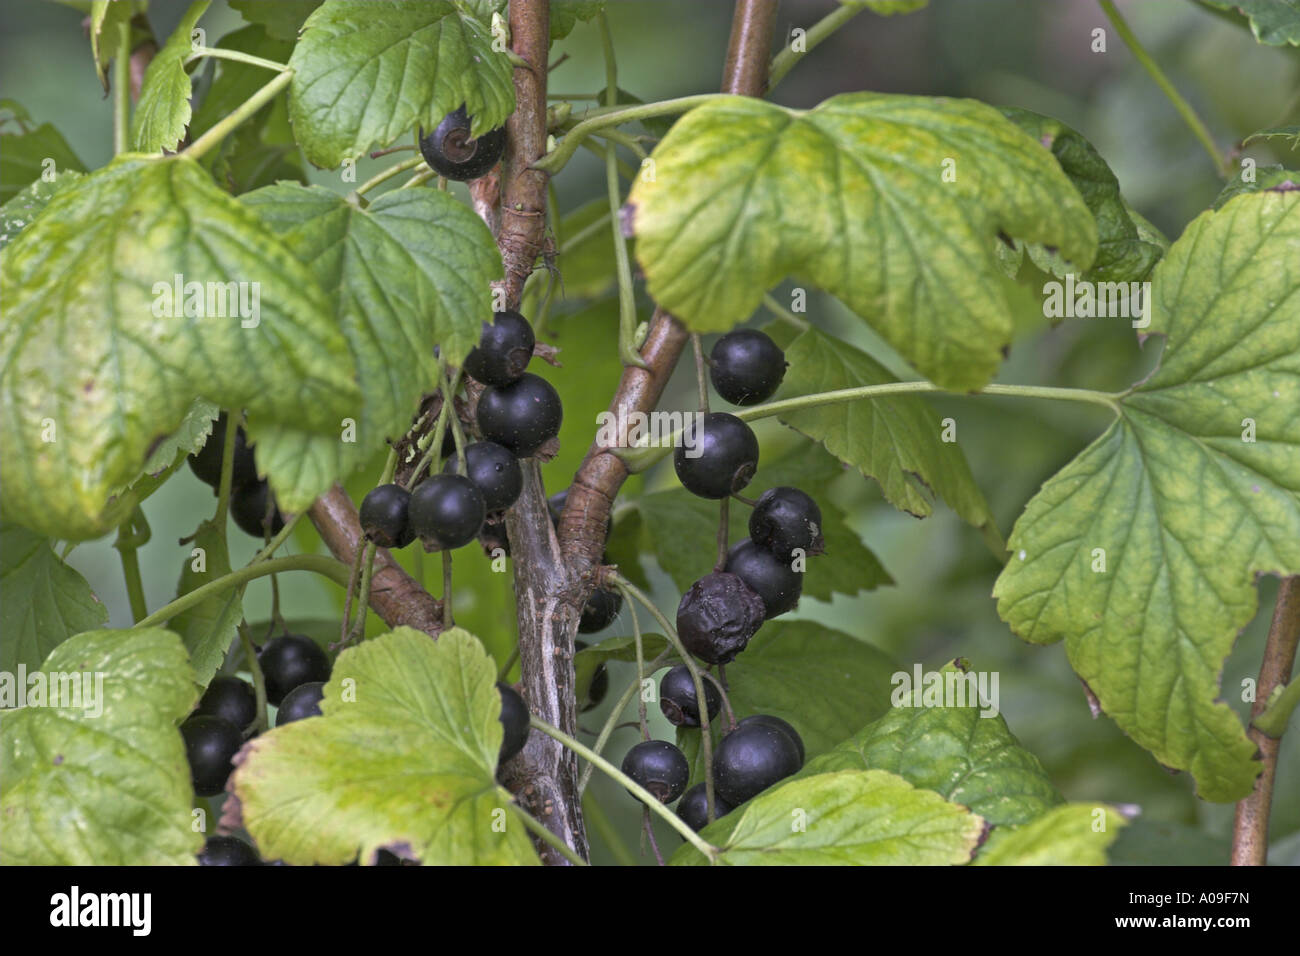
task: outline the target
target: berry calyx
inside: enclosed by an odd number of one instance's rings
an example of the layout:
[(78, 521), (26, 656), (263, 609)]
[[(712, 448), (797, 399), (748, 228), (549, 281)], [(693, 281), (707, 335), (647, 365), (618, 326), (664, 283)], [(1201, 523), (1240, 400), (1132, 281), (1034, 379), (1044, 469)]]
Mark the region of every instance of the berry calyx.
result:
[(674, 450), (674, 467), (679, 480), (692, 494), (709, 499), (723, 499), (744, 488), (753, 477), (758, 465), (759, 445), (756, 436), (746, 423), (730, 413), (715, 412), (704, 414), (702, 424), (688, 428), (684, 441)]
[[(609, 684), (608, 670), (603, 662), (598, 665), (593, 673), (588, 689), (586, 700), (580, 703), (579, 712), (586, 712), (593, 709), (601, 703), (608, 692)], [(590, 647), (585, 641), (575, 640), (575, 654)]]
[(324, 695), (325, 682), (313, 681), (298, 685), (285, 696), (277, 711), (276, 720), (277, 727), (310, 717), (322, 715), (320, 703)]
[(783, 561), (791, 561), (797, 549), (808, 555), (818, 555), (824, 552), (821, 512), (815, 501), (803, 491), (793, 487), (779, 486), (767, 490), (760, 497), (751, 513), (748, 525), (750, 536), (754, 543)]
[(258, 866), (263, 864), (255, 849), (244, 841), (232, 836), (215, 835), (207, 838), (203, 848), (197, 856), (200, 866)]
[(783, 731), (793, 740), (797, 750), (800, 766), (802, 766), (806, 755), (805, 746), (800, 735), (790, 723), (775, 715), (759, 714), (743, 718), (739, 721), (740, 725), (751, 723), (764, 723)]
[[(707, 825), (707, 797), (705, 784), (701, 782), (689, 788), (683, 795), (675, 810), (676, 814), (689, 826), (697, 832)], [(714, 814), (715, 820), (735, 809), (715, 792), (714, 799)]]
[(257, 717), (256, 691), (248, 682), (231, 675), (217, 675), (212, 679), (195, 709), (195, 714), (222, 718), (233, 724), (243, 732)]
[(782, 351), (769, 336), (759, 330), (741, 329), (727, 333), (716, 342), (710, 354), (710, 378), (718, 394), (732, 404), (743, 406), (753, 405), (763, 401), (775, 393), (781, 382), (788, 364)]
[(243, 743), (242, 732), (234, 724), (222, 718), (203, 715), (190, 716), (180, 727), (185, 746), (194, 790), (198, 796), (209, 797), (222, 792), (232, 768), (231, 761)]
[(486, 508), (483, 495), (472, 481), (463, 475), (439, 474), (425, 479), (412, 491), (408, 512), (410, 527), (414, 534), (422, 539), (427, 550), (450, 550), (461, 547), (475, 538), (484, 522)]
[(483, 322), (479, 344), (465, 358), (463, 369), (473, 378), (486, 385), (505, 386), (519, 379), (525, 371), (533, 354), (535, 343), (534, 331), (526, 318), (516, 311), (510, 310), (495, 314), (493, 322)]
[[(481, 492), (487, 513), (503, 511), (514, 504), (522, 490), (523, 474), (517, 458), (502, 445), (489, 441), (469, 444), (465, 449), (467, 476)], [(459, 457), (452, 455), (444, 468), (449, 473), (459, 473)]]
[(484, 390), (478, 401), (476, 417), (479, 430), (485, 439), (498, 443), (520, 458), (530, 457), (548, 441), (558, 435), (562, 421), (563, 408), (559, 394), (549, 382), (533, 373), (524, 373), (517, 381), (505, 386), (491, 386)]
[(497, 682), (496, 686), (501, 698), (501, 707), (500, 720), (503, 726), (503, 739), (499, 750), (498, 765), (502, 764), (514, 757), (523, 749), (529, 734), (529, 710), (522, 698), (511, 686), (503, 682)]
[(579, 633), (594, 633), (602, 630), (612, 624), (622, 607), (623, 599), (620, 592), (597, 588), (590, 596), (583, 608), (578, 627)]
[(622, 762), (621, 771), (663, 803), (671, 803), (685, 791), (690, 775), (689, 765), (682, 751), (674, 745), (665, 741), (649, 740), (637, 744), (628, 751)]
[(233, 490), (229, 502), (230, 516), (238, 528), (251, 536), (262, 539), (279, 533), (284, 527), (284, 519), (275, 503), (266, 480), (257, 480)]
[(735, 574), (713, 573), (695, 582), (682, 597), (677, 613), (676, 624), (680, 637), (688, 651), (701, 660), (714, 664), (727, 664), (742, 651), (764, 620), (765, 606), (761, 598), (751, 590)]
[(377, 486), (368, 492), (362, 502), (359, 515), (361, 527), (366, 538), (382, 548), (402, 548), (414, 541), (414, 533), (410, 530), (408, 514), (410, 494), (404, 487), (390, 483)]
[[(659, 691), (661, 711), (674, 726), (698, 727), (701, 723), (695, 685), (690, 670), (684, 665), (677, 665), (668, 671), (661, 680)], [(720, 692), (711, 680), (702, 676), (709, 719), (713, 720), (720, 712), (722, 700)]]
[(783, 730), (765, 721), (750, 721), (740, 726), (723, 738), (714, 756), (713, 772), (716, 792), (731, 805), (738, 806), (779, 781), (797, 772), (802, 765), (799, 749), (792, 738)]
[[(195, 475), (202, 481), (215, 489), (219, 488), (223, 452), (229, 415), (223, 411), (219, 415), (205, 444), (198, 452), (188, 456), (188, 464)], [(258, 480), (254, 458), (253, 445), (248, 443), (246, 434), (242, 426), (237, 429), (233, 459), (232, 488), (237, 489)]]
[(724, 570), (739, 577), (747, 587), (760, 597), (765, 609), (765, 618), (771, 618), (790, 610), (797, 605), (802, 589), (802, 573), (794, 570), (790, 562), (778, 558), (770, 552), (757, 546), (752, 539), (745, 539), (733, 546), (728, 555)]
[(275, 706), (280, 706), (289, 693), (301, 685), (312, 682), (327, 682), (330, 676), (331, 666), (326, 652), (314, 641), (305, 635), (287, 634), (269, 640), (257, 657), (263, 673), (268, 701)]
[(505, 144), (505, 128), (498, 127), (472, 139), (470, 134), (471, 122), (463, 104), (443, 118), (433, 132), (426, 136), (422, 128), (418, 131), (421, 154), (432, 169), (445, 178), (457, 181), (468, 181), (485, 175), (501, 159)]

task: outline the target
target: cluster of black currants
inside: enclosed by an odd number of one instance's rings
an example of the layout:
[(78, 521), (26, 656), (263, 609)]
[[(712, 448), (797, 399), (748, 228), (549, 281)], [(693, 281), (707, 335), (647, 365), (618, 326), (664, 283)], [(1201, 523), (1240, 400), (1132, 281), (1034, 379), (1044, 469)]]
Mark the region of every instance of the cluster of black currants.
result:
[[(245, 430), (240, 425), (235, 439), (229, 512), (237, 527), (246, 533), (260, 539), (277, 534), (284, 526), (284, 519), (275, 503), (267, 481), (258, 477), (254, 459), (254, 445), (248, 442)], [(219, 416), (204, 447), (188, 457), (188, 462), (195, 475), (215, 490), (219, 490), (223, 452), (228, 421), (227, 413), (223, 411)]]
[[(749, 522), (749, 537), (730, 548), (723, 568), (696, 581), (681, 599), (676, 617), (679, 634), (691, 654), (711, 664), (725, 664), (737, 657), (764, 621), (795, 608), (802, 591), (802, 558), (824, 553), (820, 510), (812, 498), (797, 488), (783, 486), (769, 489), (756, 501)], [(689, 448), (685, 442), (674, 453), (675, 470), (685, 488), (700, 497), (720, 500), (739, 493), (751, 481), (757, 470), (759, 451), (758, 439), (746, 423), (734, 415), (718, 412), (706, 414)], [(753, 404), (769, 397), (781, 383), (786, 364), (782, 350), (765, 334), (755, 330), (737, 330), (719, 339), (710, 355), (710, 377), (719, 394), (737, 404)]]
[(454, 440), (443, 440), (442, 453), (447, 460), (443, 473), (427, 477), (410, 492), (395, 483), (378, 486), (367, 494), (360, 509), (361, 526), (368, 539), (385, 548), (402, 548), (419, 537), (427, 550), (454, 550), (478, 537), (486, 519), (509, 508), (522, 492), (523, 474), (518, 459), (531, 456), (558, 434), (563, 412), (559, 395), (548, 381), (525, 371), (533, 353), (535, 338), (528, 320), (514, 310), (496, 314), (494, 322), (483, 324), (480, 341), (465, 360), (464, 371), (486, 386), (477, 403), (476, 424), (482, 439), (465, 447), (465, 473), (461, 473), (459, 456), (454, 454)]
[[(801, 736), (786, 720), (770, 715), (756, 715), (744, 718), (721, 741), (713, 758), (712, 769), (715, 787), (714, 812), (717, 819), (802, 768), (805, 752)], [(649, 740), (634, 745), (624, 757), (621, 770), (665, 804), (681, 798), (676, 811), (683, 821), (697, 831), (707, 824), (707, 796), (704, 782), (687, 789), (690, 776), (689, 762), (678, 747), (665, 741)], [(659, 687), (660, 710), (676, 726), (699, 727), (702, 721), (694, 680), (686, 665), (678, 665), (664, 674)], [(709, 676), (703, 678), (707, 712), (711, 722), (721, 710), (722, 695)]]

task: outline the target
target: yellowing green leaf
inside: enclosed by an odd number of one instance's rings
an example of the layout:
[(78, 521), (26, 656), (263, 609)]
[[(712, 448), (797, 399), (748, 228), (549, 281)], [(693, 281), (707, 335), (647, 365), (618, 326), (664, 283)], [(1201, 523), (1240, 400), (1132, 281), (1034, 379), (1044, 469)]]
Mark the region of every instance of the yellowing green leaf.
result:
[(1111, 806), (1072, 803), (1053, 808), (1030, 822), (1015, 826), (995, 827), (973, 862), (977, 866), (1100, 866), (1107, 864), (1107, 851), (1128, 821)]

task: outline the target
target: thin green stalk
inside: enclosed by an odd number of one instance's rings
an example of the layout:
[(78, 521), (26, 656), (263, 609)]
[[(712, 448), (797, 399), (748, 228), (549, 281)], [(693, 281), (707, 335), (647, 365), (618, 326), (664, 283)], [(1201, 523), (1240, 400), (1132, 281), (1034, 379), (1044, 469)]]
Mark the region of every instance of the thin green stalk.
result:
[(299, 520), (303, 517), (303, 511), (289, 517), (280, 531), (251, 559), (250, 563), (255, 563), (268, 559), (290, 537)]
[(130, 119), (130, 24), (124, 22), (119, 25), (119, 34), (113, 67), (114, 125), (113, 129), (114, 141), (114, 155), (119, 155), (129, 149)]
[(611, 217), (610, 212), (605, 212), (595, 220), (578, 230), (571, 236), (564, 239), (560, 246), (560, 255), (571, 252), (582, 243), (605, 228)]
[[(414, 488), (425, 468), (432, 466), (436, 467), (435, 462), (439, 464), (442, 444), (449, 422), (449, 417), (453, 417), (454, 404), (450, 404), (444, 400), (431, 440), (408, 478), (407, 490)], [(459, 372), (456, 380), (459, 384)]]
[[(640, 692), (640, 679), (629, 683), (611, 711), (596, 739), (592, 749), (598, 753), (602, 752), (612, 733), (618, 725), (619, 719), (634, 695)], [(646, 671), (653, 674), (668, 660), (672, 652), (666, 649), (647, 665)], [(589, 764), (581, 772), (579, 784), (579, 794), (584, 793), (594, 769), (593, 765)]]
[(353, 624), (348, 643), (364, 639), (366, 620), (367, 620), (376, 546), (373, 542), (366, 542), (363, 553), (361, 578), (357, 602), (356, 620)]
[(442, 624), (445, 630), (454, 627), (453, 604), (453, 577), (452, 554), (450, 550), (444, 549), (442, 553), (442, 568), (443, 576), (442, 599)]
[(255, 579), (280, 572), (302, 570), (317, 573), (333, 581), (341, 587), (347, 587), (349, 572), (348, 566), (329, 556), (304, 554), (276, 558), (248, 565), (223, 576), (181, 596), (138, 622), (135, 626), (142, 627), (160, 624), (210, 597)]
[(517, 805), (511, 804), (512, 808), (521, 821), (533, 834), (558, 852), (574, 866), (589, 866), (589, 862), (583, 859), (557, 836)]
[(582, 801), (584, 817), (600, 835), (620, 866), (638, 866), (638, 861), (622, 839), (598, 800), (590, 796), (584, 796)]
[(637, 674), (637, 683), (641, 690), (637, 695), (639, 728), (643, 740), (649, 740), (647, 713), (644, 691), (644, 683), (646, 674), (642, 633), (632, 596), (622, 584), (617, 584), (618, 589), (629, 609), (633, 627)]
[(1173, 105), (1212, 160), (1217, 171), (1222, 174), (1226, 168), (1226, 161), (1220, 153), (1206, 126), (1191, 106), (1181, 95), (1143, 46), (1114, 4), (1112, 0), (1099, 0), (1100, 6), (1116, 31), (1142, 66)]
[(805, 55), (830, 36), (865, 8), (861, 6), (842, 5), (837, 7), (807, 30), (803, 52), (795, 52), (789, 43), (774, 57), (769, 67), (767, 91), (773, 90), (784, 77)]
[(520, 656), (520, 649), (517, 641), (506, 661), (499, 670), (497, 679), (500, 681), (505, 681), (511, 669), (518, 660)]
[[(620, 157), (616, 163), (620, 176), (629, 183), (633, 182), (637, 176), (638, 170)], [(602, 161), (605, 157), (605, 151), (603, 146), (590, 140), (582, 142), (581, 147)]]
[(764, 294), (763, 305), (776, 316), (786, 322), (801, 330), (806, 330), (812, 327), (811, 323), (800, 317), (792, 311), (783, 306), (770, 294)]
[[(418, 172), (397, 188), (402, 189), (412, 188), (421, 185), (431, 179), (438, 175), (432, 168), (426, 168)], [(439, 176), (439, 188), (445, 190), (445, 182)]]
[(378, 173), (356, 188), (355, 192), (359, 197), (372, 189), (403, 172), (424, 164), (423, 156), (415, 156), (397, 163)]
[(137, 546), (132, 541), (132, 535), (124, 533), (130, 522), (119, 529), (119, 534), (114, 546), (118, 551), (133, 621), (140, 622), (148, 614), (138, 559)]
[(648, 155), (647, 151), (635, 137), (616, 130), (603, 130), (592, 135), (607, 142), (623, 146), (636, 154), (639, 160), (645, 160)]
[(289, 69), (287, 65), (240, 51), (231, 49), (206, 47), (196, 47), (185, 61), (186, 65), (204, 57), (228, 60), (265, 68), (277, 72), (283, 72)]
[(256, 728), (259, 733), (268, 729), (269, 723), (267, 711), (267, 698), (264, 675), (261, 668), (245, 623), (241, 622), (238, 628), (248, 668), (253, 679), (256, 702)]
[(530, 726), (556, 740), (579, 756), (587, 760), (627, 789), (638, 799), (663, 819), (712, 863), (717, 859), (718, 849), (706, 842), (688, 825), (668, 809), (654, 796), (612, 764), (574, 738), (533, 715), (530, 719)]
[(181, 153), (193, 159), (198, 159), (223, 140), (232, 131), (277, 96), (291, 81), (293, 73), (290, 69), (280, 73), (240, 106), (217, 123), (185, 149)]

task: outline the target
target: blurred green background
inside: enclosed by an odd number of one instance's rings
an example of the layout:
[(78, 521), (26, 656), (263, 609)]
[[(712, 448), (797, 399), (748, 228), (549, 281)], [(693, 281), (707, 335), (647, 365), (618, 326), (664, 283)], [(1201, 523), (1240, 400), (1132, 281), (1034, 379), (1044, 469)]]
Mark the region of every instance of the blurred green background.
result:
[[(1233, 808), (1196, 800), (1189, 778), (1168, 773), (1105, 718), (1093, 720), (1060, 645), (1041, 649), (1022, 643), (998, 620), (989, 593), (999, 568), (977, 535), (942, 506), (924, 522), (885, 505), (874, 483), (848, 473), (817, 493), (845, 506), (855, 527), (899, 584), (826, 603), (805, 599), (795, 614), (839, 628), (890, 653), (904, 666), (936, 667), (958, 654), (1001, 675), (1001, 708), (1011, 728), (1045, 764), (1066, 798), (1136, 805), (1142, 814), (1115, 847), (1117, 862), (1225, 862)], [(1053, 115), (1081, 131), (1110, 163), (1132, 205), (1172, 238), (1215, 198), (1223, 182), (1172, 107), (1111, 31), (1106, 54), (1091, 51), (1091, 30), (1108, 24), (1094, 0), (934, 0), (923, 12), (890, 19), (863, 13), (795, 68), (772, 96), (779, 103), (806, 108), (837, 92), (863, 90), (972, 97)], [(1300, 121), (1300, 52), (1258, 45), (1248, 31), (1186, 0), (1133, 0), (1119, 4), (1135, 31), (1225, 148), (1260, 128)], [(79, 11), (56, 3), (0, 2), (0, 96), (17, 99), (37, 122), (54, 122), (89, 168), (111, 157), (111, 106), (97, 83)], [(933, 403), (958, 421), (960, 441), (1005, 533), (1037, 487), (1105, 428), (1105, 415), (1074, 405), (953, 398)], [(618, 53), (620, 85), (646, 101), (714, 90), (719, 83), (731, 12), (728, 0), (612, 0), (607, 8)], [(584, 452), (618, 375), (614, 336), (616, 317), (607, 282), (596, 302), (556, 297), (547, 337), (562, 349), (563, 368), (546, 371), (567, 402), (562, 455), (545, 469), (548, 492), (564, 488)], [(1143, 353), (1129, 327), (1076, 320), (1016, 341), (1000, 381), (1114, 389), (1127, 386), (1151, 366), (1154, 343)], [(170, 600), (188, 549), (177, 542), (212, 512), (212, 493), (184, 468), (146, 506), (154, 538), (139, 554), (151, 610)], [(490, 572), (487, 559), (471, 547), (456, 558), (456, 615), (504, 661), (515, 641), (509, 576)], [(1275, 798), (1272, 862), (1300, 863), (1300, 732), (1287, 737)], [(549, 78), (554, 92), (592, 95), (604, 85), (597, 27), (581, 23), (552, 53), (569, 55)], [(131, 622), (112, 538), (77, 546), (69, 558), (109, 608), (113, 627)], [(1261, 612), (1243, 634), (1223, 671), (1224, 697), (1242, 712), (1241, 681), (1256, 674), (1276, 581), (1260, 582)], [(280, 580), (282, 611), (288, 619), (338, 619), (340, 591), (307, 576)], [(811, 297), (808, 318), (900, 368), (901, 364), (864, 325), (827, 297)], [(605, 193), (603, 166), (581, 151), (555, 184), (565, 211)], [(600, 778), (592, 786), (631, 847), (640, 815), (619, 788)], [(778, 20), (778, 44), (796, 27), (808, 27), (835, 5), (821, 0), (784, 0)], [(219, 1), (202, 21), (211, 43), (245, 21)], [(156, 36), (167, 37), (187, 4), (153, 0), (149, 14)], [(693, 408), (693, 376), (681, 368), (662, 403), (668, 408)], [(250, 622), (268, 618), (271, 588), (262, 580), (250, 588), (245, 606)], [(1276, 145), (1255, 145), (1241, 154), (1295, 168), (1300, 158)], [(666, 576), (647, 566), (659, 606), (671, 611), (679, 596)], [(402, 560), (439, 590), (440, 561), (407, 553)], [(627, 484), (627, 496), (676, 482), (663, 467)], [(255, 543), (232, 527), (232, 559), (250, 558)], [(350, 486), (357, 500), (380, 472), (380, 459)], [(616, 760), (635, 739), (634, 730), (622, 730), (608, 748)], [(315, 532), (301, 529), (290, 549), (318, 550)], [(334, 172), (312, 171), (313, 182), (349, 191)], [(765, 442), (785, 442), (781, 427), (768, 420), (759, 433)], [(360, 162), (359, 182), (392, 160)], [(632, 665), (614, 665), (614, 688), (632, 677)], [(599, 638), (629, 632), (627, 612)], [(584, 727), (599, 728), (605, 709), (583, 715)], [(612, 860), (606, 844), (596, 838), (596, 861)], [(678, 838), (660, 833), (666, 849)]]

